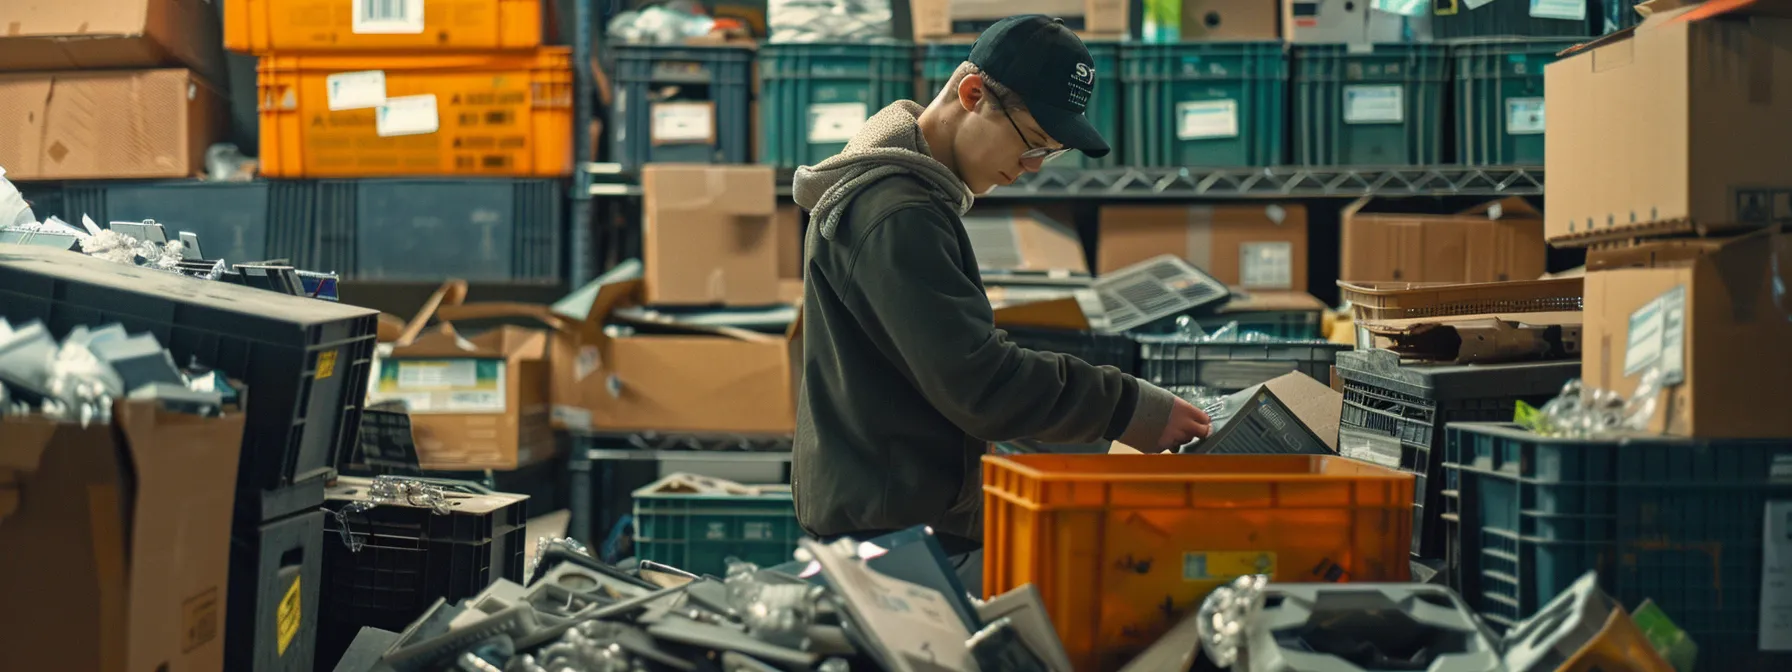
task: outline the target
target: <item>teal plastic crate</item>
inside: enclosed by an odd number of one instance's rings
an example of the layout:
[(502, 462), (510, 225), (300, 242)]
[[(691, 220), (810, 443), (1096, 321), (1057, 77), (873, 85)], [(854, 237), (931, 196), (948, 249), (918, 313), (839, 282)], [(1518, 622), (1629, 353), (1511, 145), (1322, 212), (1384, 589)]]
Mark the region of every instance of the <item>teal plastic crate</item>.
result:
[(1443, 163), (1443, 103), (1445, 83), (1449, 79), (1447, 46), (1434, 44), (1386, 44), (1369, 46), (1325, 45), (1296, 46), (1293, 69), (1295, 85), (1294, 144), (1297, 164), (1313, 166), (1398, 166), (1433, 165)]
[(1792, 500), (1792, 483), (1781, 475), (1792, 466), (1792, 438), (1764, 440), (1704, 440), (1655, 436), (1605, 440), (1540, 437), (1508, 424), (1451, 423), (1446, 429), (1445, 491), (1448, 567), (1452, 587), (1491, 624), (1507, 628), (1536, 612), (1588, 570), (1598, 570), (1601, 588), (1630, 609), (1651, 598), (1699, 643), (1700, 670), (1792, 669), (1792, 654), (1757, 653), (1761, 614), (1764, 540), (1770, 528), (1780, 535), (1766, 542), (1783, 545), (1792, 529), (1792, 510), (1777, 507), (1770, 527), (1769, 503)]
[(1141, 166), (1236, 167), (1278, 165), (1284, 162), (1288, 57), (1283, 42), (1208, 42), (1126, 45), (1121, 50), (1123, 88), (1126, 95), (1124, 141), (1128, 163)]
[(1459, 162), (1468, 165), (1516, 165), (1541, 166), (1544, 162), (1544, 66), (1556, 60), (1556, 54), (1582, 40), (1550, 38), (1528, 39), (1492, 39), (1458, 40), (1450, 45), (1455, 97), (1455, 136)]
[(768, 567), (788, 562), (799, 540), (806, 536), (797, 521), (792, 496), (788, 487), (761, 486), (762, 495), (713, 495), (656, 493), (650, 486), (634, 492), (635, 549), (638, 559), (657, 562), (698, 574), (725, 575), (726, 561), (730, 557)]
[[(1096, 92), (1084, 114), (1109, 143), (1112, 151), (1102, 159), (1093, 159), (1072, 151), (1048, 164), (1048, 168), (1068, 167), (1077, 168), (1109, 168), (1123, 165), (1119, 120), (1121, 93), (1119, 66), (1120, 44), (1111, 42), (1089, 42), (1084, 45), (1089, 49), (1098, 77)], [(917, 82), (916, 99), (925, 105), (938, 93), (961, 63), (968, 59), (971, 43), (930, 43), (919, 46), (921, 79)]]
[(914, 79), (914, 47), (909, 44), (874, 45), (862, 44), (765, 44), (759, 49), (760, 97), (760, 162), (787, 168), (811, 165), (839, 153), (866, 118), (894, 102), (912, 96)]

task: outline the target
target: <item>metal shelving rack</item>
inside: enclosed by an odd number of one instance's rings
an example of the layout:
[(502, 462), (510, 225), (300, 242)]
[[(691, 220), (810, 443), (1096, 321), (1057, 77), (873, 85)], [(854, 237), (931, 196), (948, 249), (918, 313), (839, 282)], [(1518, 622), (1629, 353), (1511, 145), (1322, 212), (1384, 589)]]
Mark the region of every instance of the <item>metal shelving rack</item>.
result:
[[(1283, 167), (1220, 169), (1198, 168), (1163, 168), (1053, 169), (1026, 175), (1014, 185), (998, 188), (983, 198), (1140, 200), (1157, 199), (1288, 199), (1354, 197), (1366, 195), (1393, 196), (1486, 196), (1541, 195), (1543, 191), (1543, 168), (1536, 166), (1489, 167), (1438, 166), (1430, 167)], [(602, 181), (587, 181), (588, 193), (595, 198), (640, 196), (640, 187), (614, 164), (587, 164), (583, 174), (604, 176)], [(788, 174), (782, 174), (780, 195), (789, 196)]]

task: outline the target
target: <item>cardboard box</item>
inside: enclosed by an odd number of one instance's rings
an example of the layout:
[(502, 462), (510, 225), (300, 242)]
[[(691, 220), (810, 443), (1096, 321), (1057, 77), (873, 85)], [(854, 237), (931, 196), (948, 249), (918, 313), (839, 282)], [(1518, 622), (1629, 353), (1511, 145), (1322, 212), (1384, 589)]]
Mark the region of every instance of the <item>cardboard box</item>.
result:
[[(1785, 306), (1776, 305), (1773, 283), (1792, 283), (1792, 269), (1785, 268), (1783, 259), (1792, 258), (1792, 236), (1764, 231), (1725, 240), (1664, 241), (1616, 253), (1591, 253), (1585, 279), (1583, 380), (1590, 386), (1632, 396), (1645, 371), (1655, 365), (1677, 383), (1659, 393), (1650, 432), (1711, 438), (1792, 437), (1792, 414), (1785, 413), (1783, 390), (1792, 374), (1792, 322)], [(1775, 278), (1774, 253), (1782, 260)]]
[(10, 179), (18, 181), (81, 179), (184, 178), (203, 173), (206, 148), (221, 138), (227, 125), (222, 95), (189, 70), (120, 70), (0, 75), (0, 124), (10, 135), (0, 142), (0, 165), (5, 166)]
[(1536, 279), (1545, 272), (1547, 248), (1543, 240), (1543, 224), (1537, 211), (1517, 196), (1487, 203), (1454, 215), (1403, 214), (1363, 212), (1370, 199), (1364, 197), (1346, 207), (1342, 213), (1342, 249), (1341, 280), (1364, 282), (1392, 281), (1462, 283)]
[(1116, 205), (1101, 207), (1097, 257), (1097, 271), (1103, 275), (1166, 253), (1175, 253), (1227, 285), (1256, 289), (1307, 289), (1307, 211), (1300, 205), (1226, 205), (1222, 206), (1144, 205)]
[(783, 335), (655, 322), (633, 322), (638, 332), (624, 336), (605, 333), (604, 326), (616, 309), (640, 304), (643, 290), (639, 275), (624, 269), (598, 279), (555, 305), (554, 313), (573, 322), (576, 338), (553, 338), (551, 361), (572, 363), (553, 366), (553, 424), (559, 428), (602, 431), (656, 431), (665, 433), (789, 435), (795, 428), (796, 361), (800, 361), (800, 318)]
[(771, 166), (731, 166), (696, 164), (649, 164), (642, 169), (644, 233), (645, 301), (653, 305), (709, 305), (760, 306), (778, 303), (781, 247), (775, 223), (775, 174)]
[[(552, 458), (556, 451), (550, 423), (550, 339), (573, 336), (570, 326), (549, 314), (545, 307), (494, 303), (459, 305), (466, 292), (464, 281), (452, 281), (429, 300), (388, 354), (375, 363), (369, 401), (405, 400), (411, 419), (419, 463), (425, 469), (451, 471), (484, 470), (513, 470)], [(452, 322), (495, 318), (524, 318), (547, 323), (549, 330), (504, 325), (464, 339)], [(424, 329), (433, 318), (441, 321), (432, 328)]]
[(224, 82), (222, 32), (218, 10), (210, 0), (12, 0), (0, 3), (0, 71), (62, 71), (183, 66), (197, 71), (213, 81)]
[(1293, 3), (1289, 0), (1274, 1), (1258, 0), (1181, 0), (1179, 39), (1187, 41), (1222, 40), (1275, 40), (1283, 37), (1282, 26), (1291, 24)]
[(778, 293), (780, 302), (798, 304), (802, 302), (804, 250), (804, 222), (806, 215), (795, 204), (783, 204), (778, 206), (775, 216), (774, 230), (777, 237), (779, 286)]
[(1430, 42), (1431, 37), (1429, 13), (1418, 17), (1409, 17), (1373, 8), (1372, 3), (1359, 0), (1289, 0), (1290, 25), (1283, 36), (1293, 42), (1305, 44), (1348, 43), (1357, 44), (1376, 43)]
[[(1652, 16), (1632, 32), (1619, 33), (1593, 43), (1545, 67), (1546, 123), (1546, 171), (1550, 177), (1547, 234), (1551, 241), (1655, 234), (1792, 220), (1792, 153), (1764, 150), (1792, 143), (1792, 32), (1792, 18), (1750, 14), (1777, 10), (1785, 17), (1788, 2), (1715, 2)], [(1731, 6), (1743, 6), (1721, 20), (1713, 20)]]
[[(0, 593), (17, 612), (0, 631), (0, 667), (9, 670), (95, 670), (107, 672), (205, 672), (222, 670), (233, 500), (244, 422), (243, 414), (211, 419), (164, 412), (148, 402), (116, 403), (113, 424), (86, 427), (34, 417), (0, 419), (0, 549)], [(72, 633), (81, 633), (79, 646), (45, 645), (67, 641)]]
[[(996, 0), (909, 0), (914, 35), (917, 42), (955, 37), (973, 39), (995, 21), (1015, 14), (1015, 3)], [(1121, 0), (1035, 0), (1026, 4), (1026, 12), (1062, 18), (1085, 39), (1120, 39), (1128, 34), (1128, 6)]]
[(978, 208), (963, 217), (962, 221), (977, 257), (980, 269), (987, 271), (1025, 273), (1055, 273), (1088, 276), (1088, 264), (1071, 212), (1062, 208)]

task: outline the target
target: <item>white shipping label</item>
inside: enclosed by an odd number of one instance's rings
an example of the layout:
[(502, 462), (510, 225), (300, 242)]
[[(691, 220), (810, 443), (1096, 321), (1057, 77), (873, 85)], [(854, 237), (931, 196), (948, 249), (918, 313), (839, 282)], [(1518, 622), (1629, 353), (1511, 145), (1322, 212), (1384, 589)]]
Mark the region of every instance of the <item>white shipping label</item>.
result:
[(1346, 124), (1363, 124), (1404, 123), (1404, 87), (1400, 85), (1353, 85), (1344, 87), (1344, 115)]
[(1240, 260), (1239, 285), (1248, 288), (1273, 289), (1291, 289), (1293, 276), (1292, 259), (1293, 244), (1286, 241), (1263, 241), (1240, 243)]
[(818, 103), (809, 106), (808, 143), (841, 143), (849, 141), (860, 131), (869, 115), (869, 107), (863, 103)]
[(1183, 140), (1222, 138), (1233, 138), (1239, 135), (1238, 113), (1236, 100), (1193, 101), (1179, 102), (1176, 107), (1177, 129), (1177, 138)]
[(1428, 0), (1373, 0), (1372, 9), (1408, 17), (1418, 17), (1432, 14), (1432, 2)]
[(1587, 17), (1587, 6), (1591, 0), (1530, 0), (1530, 16), (1536, 18), (1555, 19), (1575, 21), (1585, 21)]
[(507, 367), (505, 361), (493, 359), (432, 359), (428, 360), (386, 360), (381, 363), (371, 396), (374, 401), (403, 400), (411, 413), (503, 413), (506, 409), (506, 388)]
[(714, 136), (714, 117), (712, 104), (701, 102), (664, 102), (653, 104), (651, 112), (650, 141), (654, 143), (709, 143)]
[(1683, 351), (1685, 320), (1685, 287), (1679, 286), (1655, 298), (1632, 313), (1628, 320), (1624, 369), (1624, 376), (1634, 376), (1651, 367), (1660, 367), (1664, 375), (1678, 382), (1683, 370)]
[(1510, 135), (1533, 135), (1545, 133), (1545, 103), (1542, 97), (1512, 98), (1506, 101), (1506, 132)]
[(385, 104), (376, 109), (376, 134), (381, 137), (427, 134), (436, 132), (439, 128), (436, 97), (432, 94), (388, 98)]
[(1686, 325), (1686, 287), (1678, 286), (1661, 295), (1661, 342), (1659, 366), (1663, 375), (1662, 384), (1667, 385), (1677, 385), (1684, 382), (1684, 352)]
[(378, 107), (387, 103), (385, 72), (381, 71), (364, 71), (332, 74), (326, 78), (327, 99), (330, 110), (337, 111)]
[(420, 34), (424, 32), (424, 0), (352, 0), (351, 32), (358, 34)]
[(462, 387), (474, 385), (477, 381), (477, 362), (472, 360), (408, 361), (399, 360), (387, 364), (397, 372), (396, 387), (412, 389), (422, 388), (429, 389)]
[(1758, 627), (1758, 649), (1764, 651), (1792, 651), (1792, 501), (1768, 501), (1765, 505), (1759, 622)]

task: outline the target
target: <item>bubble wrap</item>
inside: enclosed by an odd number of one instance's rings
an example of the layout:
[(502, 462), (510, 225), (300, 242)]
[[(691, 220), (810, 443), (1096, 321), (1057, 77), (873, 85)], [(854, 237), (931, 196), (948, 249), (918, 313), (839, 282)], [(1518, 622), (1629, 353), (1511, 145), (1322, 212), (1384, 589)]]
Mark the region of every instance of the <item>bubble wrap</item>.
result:
[(874, 42), (893, 42), (893, 16), (890, 0), (768, 0), (768, 29), (772, 43)]

